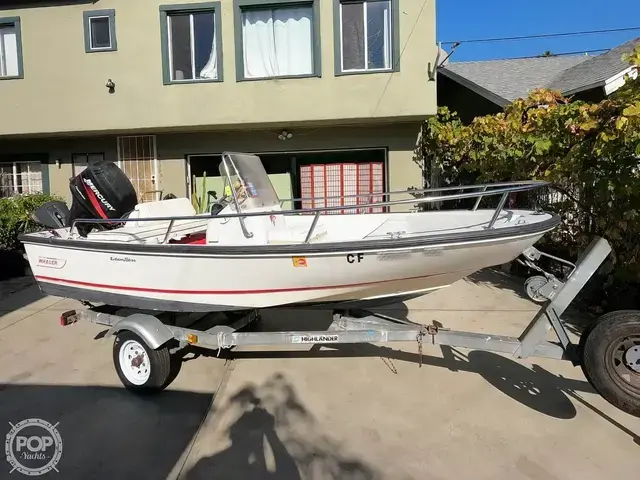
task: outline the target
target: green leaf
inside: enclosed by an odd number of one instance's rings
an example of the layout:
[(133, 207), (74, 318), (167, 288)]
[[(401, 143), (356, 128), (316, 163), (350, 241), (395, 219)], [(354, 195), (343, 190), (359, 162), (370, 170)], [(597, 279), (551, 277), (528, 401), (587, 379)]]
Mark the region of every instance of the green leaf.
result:
[(540, 155), (545, 153), (548, 152), (551, 147), (552, 143), (550, 140), (546, 139), (537, 139), (534, 145), (536, 150), (536, 153)]
[(579, 124), (579, 128), (582, 130), (586, 131), (591, 130), (597, 127), (599, 125), (598, 124), (597, 120), (591, 119), (586, 121)]
[(623, 111), (623, 115), (628, 116), (636, 116), (640, 115), (640, 101), (636, 101), (633, 105), (626, 107)]
[(625, 128), (625, 127), (628, 123), (628, 118), (623, 116), (620, 116), (616, 121), (616, 128), (619, 130), (621, 130)]

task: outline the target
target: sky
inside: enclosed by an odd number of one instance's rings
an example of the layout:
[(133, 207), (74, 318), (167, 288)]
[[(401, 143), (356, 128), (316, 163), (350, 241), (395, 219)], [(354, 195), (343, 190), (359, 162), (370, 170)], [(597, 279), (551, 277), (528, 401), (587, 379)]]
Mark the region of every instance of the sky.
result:
[(640, 36), (640, 0), (537, 0), (533, 1), (515, 0), (436, 0), (437, 18), (437, 40), (447, 52), (452, 46), (443, 44), (448, 41), (571, 32), (591, 30), (638, 27), (637, 31), (631, 31), (552, 38), (461, 44), (450, 57), (449, 61), (460, 61), (481, 60), (539, 55), (548, 50), (554, 53), (573, 52), (614, 47)]

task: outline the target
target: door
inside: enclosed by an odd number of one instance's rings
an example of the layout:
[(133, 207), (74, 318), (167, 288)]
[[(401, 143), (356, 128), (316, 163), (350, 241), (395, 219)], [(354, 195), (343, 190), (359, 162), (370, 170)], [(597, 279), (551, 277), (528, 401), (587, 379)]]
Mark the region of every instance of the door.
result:
[(156, 144), (156, 135), (145, 135), (143, 136), (132, 136), (118, 137), (117, 141), (118, 153), (118, 165), (127, 176), (133, 185), (140, 203), (160, 200), (162, 193), (158, 181), (158, 168)]
[[(384, 170), (382, 162), (370, 162), (368, 163), (347, 163), (313, 164), (300, 166), (300, 177), (302, 204), (302, 209), (369, 204), (383, 201)], [(350, 213), (376, 213), (383, 212), (385, 207), (365, 207), (354, 209), (335, 210), (324, 212), (329, 214)], [(354, 196), (349, 198), (344, 197)]]

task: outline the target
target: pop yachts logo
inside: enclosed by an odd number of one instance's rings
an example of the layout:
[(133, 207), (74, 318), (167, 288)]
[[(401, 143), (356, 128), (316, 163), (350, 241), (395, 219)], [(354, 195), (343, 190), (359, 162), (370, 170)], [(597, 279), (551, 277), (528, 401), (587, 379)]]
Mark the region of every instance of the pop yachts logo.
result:
[(90, 179), (83, 179), (85, 184), (89, 187), (102, 204), (106, 206), (109, 210), (114, 211), (115, 211), (115, 209), (105, 198), (102, 194), (96, 187)]

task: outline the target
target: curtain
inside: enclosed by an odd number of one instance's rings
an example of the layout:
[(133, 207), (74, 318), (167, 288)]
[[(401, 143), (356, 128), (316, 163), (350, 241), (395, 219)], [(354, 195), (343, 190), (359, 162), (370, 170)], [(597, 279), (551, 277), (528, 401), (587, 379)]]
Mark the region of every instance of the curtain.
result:
[(218, 78), (217, 71), (218, 73), (217, 60), (217, 53), (216, 36), (214, 33), (212, 42), (211, 53), (209, 59), (205, 66), (200, 70), (199, 78), (216, 79)]
[(18, 66), (17, 41), (15, 28), (12, 24), (11, 26), (4, 26), (0, 27), (0, 75), (9, 76), (14, 76), (18, 75)]
[[(211, 17), (211, 30), (212, 34), (211, 49), (210, 55), (208, 61), (199, 73), (199, 78), (214, 79), (218, 78), (217, 52), (217, 48), (215, 26), (215, 13)], [(209, 25), (206, 26), (208, 29)]]
[(291, 8), (262, 9), (243, 12), (243, 42), (244, 72), (245, 78), (257, 78), (277, 76), (311, 74), (313, 71), (312, 7), (293, 7)]
[(11, 196), (14, 194), (13, 177), (13, 166), (11, 162), (7, 164), (0, 164), (0, 198)]

